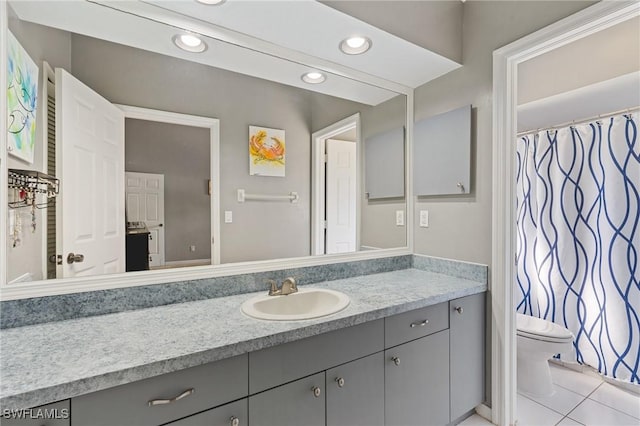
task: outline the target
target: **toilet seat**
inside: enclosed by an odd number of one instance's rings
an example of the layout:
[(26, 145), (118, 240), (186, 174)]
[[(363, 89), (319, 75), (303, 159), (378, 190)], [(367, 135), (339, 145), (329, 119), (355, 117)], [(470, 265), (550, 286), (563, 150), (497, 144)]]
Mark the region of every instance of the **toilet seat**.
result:
[(561, 343), (572, 342), (574, 336), (568, 329), (552, 322), (534, 317), (517, 313), (517, 336), (548, 342)]

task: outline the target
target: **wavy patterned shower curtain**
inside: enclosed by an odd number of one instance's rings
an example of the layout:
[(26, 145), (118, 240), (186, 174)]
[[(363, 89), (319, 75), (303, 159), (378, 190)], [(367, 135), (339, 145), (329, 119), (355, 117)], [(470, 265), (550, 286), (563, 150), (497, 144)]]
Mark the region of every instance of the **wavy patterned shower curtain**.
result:
[(517, 143), (517, 311), (549, 320), (566, 327), (574, 333), (577, 362), (594, 367), (604, 375), (640, 385), (640, 262), (640, 142), (638, 134), (638, 113), (615, 116), (596, 122), (559, 129), (534, 133), (518, 138)]

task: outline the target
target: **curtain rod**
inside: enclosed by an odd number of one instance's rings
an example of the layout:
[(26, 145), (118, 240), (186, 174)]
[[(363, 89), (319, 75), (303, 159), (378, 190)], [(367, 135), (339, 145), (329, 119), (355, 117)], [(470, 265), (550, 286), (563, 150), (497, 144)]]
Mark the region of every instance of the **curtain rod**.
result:
[(603, 119), (611, 117), (625, 113), (631, 113), (640, 110), (640, 106), (636, 107), (628, 108), (605, 114), (595, 116), (585, 119), (576, 121), (576, 120), (571, 121), (567, 122), (557, 125), (544, 128), (532, 129), (516, 133), (517, 137), (536, 132), (558, 129), (565, 127), (569, 125), (574, 125), (586, 123), (594, 120)]

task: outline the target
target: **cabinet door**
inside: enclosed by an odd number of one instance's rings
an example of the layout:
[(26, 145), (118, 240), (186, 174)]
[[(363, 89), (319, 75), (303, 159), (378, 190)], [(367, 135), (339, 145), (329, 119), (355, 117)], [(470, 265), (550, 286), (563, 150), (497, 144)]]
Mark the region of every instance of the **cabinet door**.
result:
[(385, 426), (445, 425), (449, 423), (449, 330), (445, 330), (435, 334), (409, 342), (385, 351)]
[(403, 126), (366, 138), (364, 146), (365, 166), (365, 191), (369, 200), (385, 198), (404, 197), (405, 193), (405, 179), (404, 166), (405, 162), (404, 143), (405, 134)]
[(200, 426), (204, 425), (211, 426), (248, 426), (248, 419), (247, 398), (218, 407), (193, 416), (188, 417), (169, 424), (166, 426)]
[[(249, 397), (249, 417), (251, 426), (325, 426), (325, 373), (323, 372), (272, 389), (253, 396)], [(262, 368), (270, 368), (267, 364)]]
[(9, 412), (5, 413), (0, 417), (0, 424), (3, 426), (69, 426), (70, 422), (69, 400), (62, 401), (30, 409)]
[(451, 373), (451, 420), (455, 420), (484, 401), (485, 342), (485, 294), (481, 293), (450, 301), (450, 351)]
[(326, 404), (327, 426), (384, 426), (384, 354), (380, 352), (369, 356), (334, 368), (326, 371)]
[(470, 189), (471, 120), (471, 104), (467, 106), (416, 122), (414, 128), (414, 195), (422, 196), (469, 193)]

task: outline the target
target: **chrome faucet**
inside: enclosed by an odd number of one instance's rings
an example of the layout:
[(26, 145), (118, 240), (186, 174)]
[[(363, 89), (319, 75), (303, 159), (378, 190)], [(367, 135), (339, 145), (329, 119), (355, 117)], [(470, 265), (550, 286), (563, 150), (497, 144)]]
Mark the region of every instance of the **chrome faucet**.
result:
[(287, 277), (283, 282), (281, 288), (279, 288), (275, 280), (267, 280), (270, 285), (269, 296), (286, 295), (294, 293), (298, 291), (296, 280), (292, 277)]

